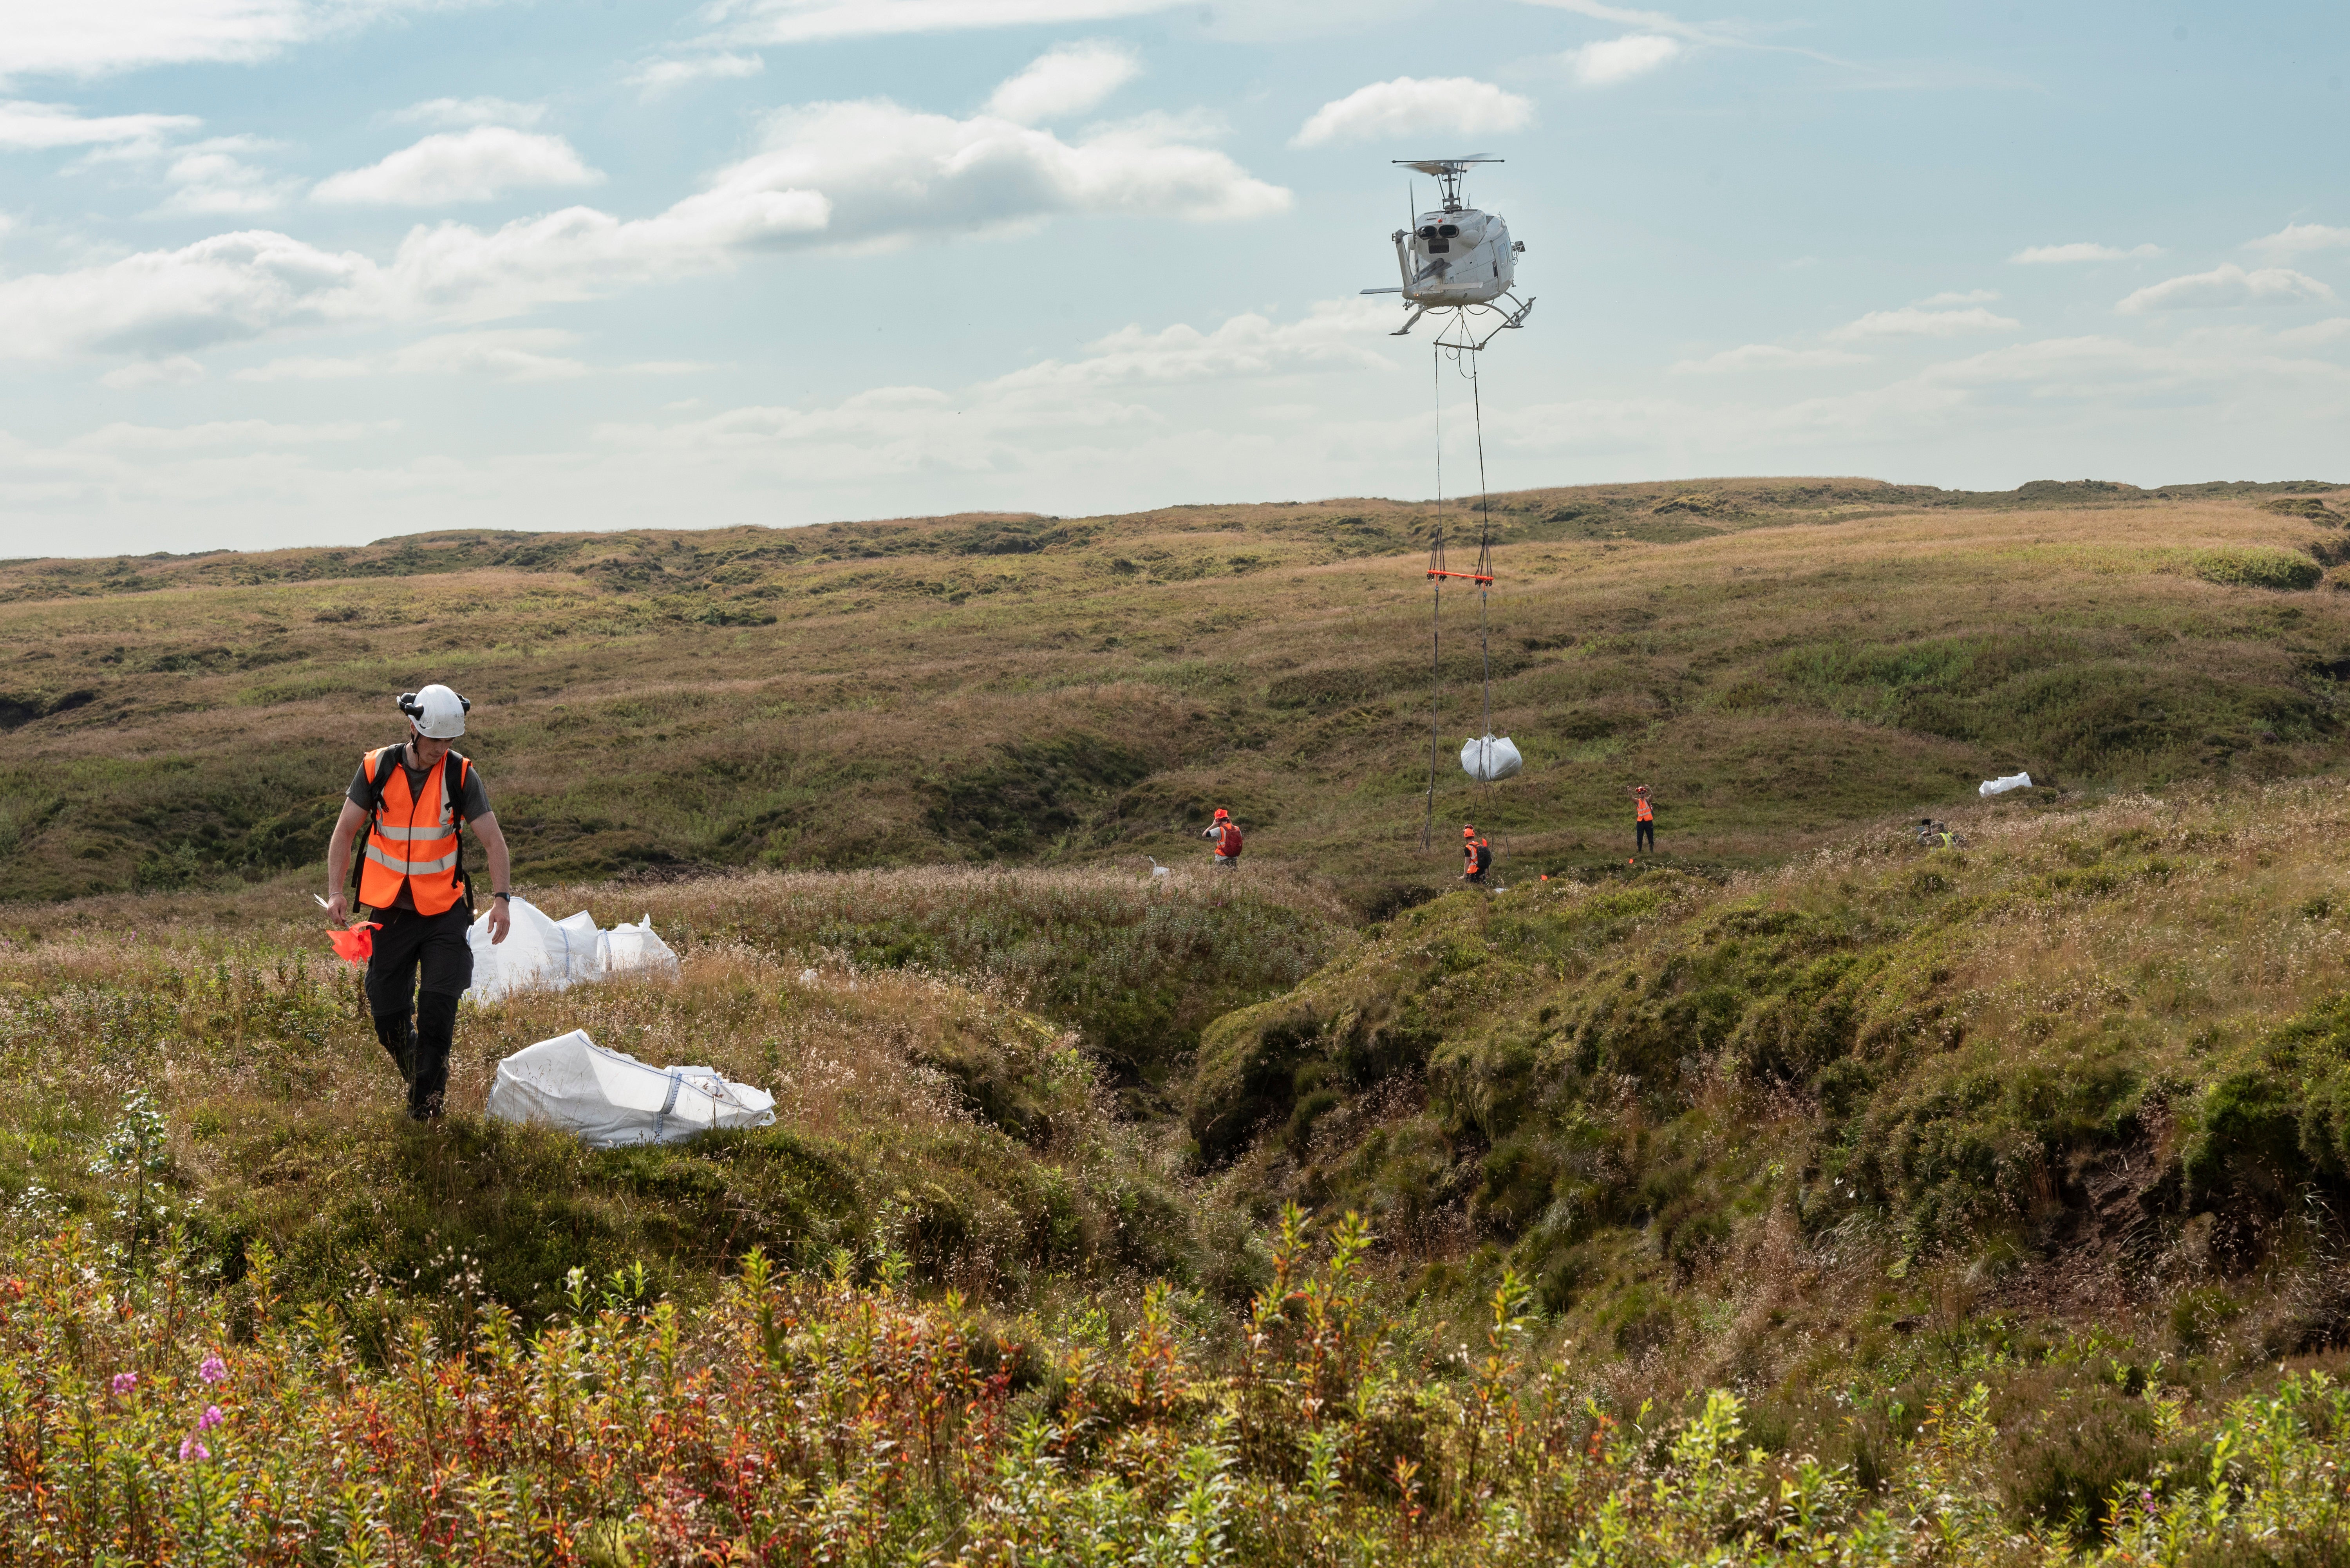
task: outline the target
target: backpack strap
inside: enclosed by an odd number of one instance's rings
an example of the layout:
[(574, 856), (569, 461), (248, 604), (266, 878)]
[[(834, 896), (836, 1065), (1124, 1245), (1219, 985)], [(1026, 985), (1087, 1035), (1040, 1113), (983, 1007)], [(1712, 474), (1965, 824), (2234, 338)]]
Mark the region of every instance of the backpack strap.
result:
[(464, 858), (463, 836), (465, 822), (462, 814), (466, 784), (470, 782), (470, 761), (452, 750), (445, 754), (442, 767), (445, 800), (449, 817), (455, 829), (456, 857), (453, 873), (462, 901), (470, 915), (475, 909), (474, 894)]
[(396, 745), (384, 747), (368, 754), (363, 766), (366, 791), (369, 798), (362, 805), (368, 817), (359, 842), (351, 857), (349, 882), (355, 909), (363, 868), (365, 839), (371, 836), (376, 818), (381, 808), (384, 785), (390, 766), (398, 765), (393, 753), (400, 748)]

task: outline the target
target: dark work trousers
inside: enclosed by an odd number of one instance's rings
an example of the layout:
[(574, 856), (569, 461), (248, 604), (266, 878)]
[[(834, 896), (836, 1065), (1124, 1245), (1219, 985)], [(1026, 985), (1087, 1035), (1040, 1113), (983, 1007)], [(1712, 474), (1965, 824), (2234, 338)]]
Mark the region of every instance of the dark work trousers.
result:
[(1654, 824), (1652, 820), (1643, 820), (1637, 823), (1636, 840), (1636, 853), (1644, 846), (1653, 853), (1655, 847)]
[(459, 1000), (471, 982), (473, 965), (466, 934), (473, 918), (462, 902), (441, 914), (429, 917), (398, 909), (377, 912), (382, 929), (376, 931), (365, 986), (377, 1034), (408, 1084), (410, 1116), (421, 1120), (442, 1115)]

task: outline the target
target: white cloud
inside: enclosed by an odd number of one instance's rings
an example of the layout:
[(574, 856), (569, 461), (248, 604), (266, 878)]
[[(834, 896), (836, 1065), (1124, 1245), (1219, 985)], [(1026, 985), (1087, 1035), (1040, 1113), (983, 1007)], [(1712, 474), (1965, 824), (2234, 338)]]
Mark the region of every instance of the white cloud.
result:
[(315, 200), (338, 204), (428, 206), (491, 200), (514, 189), (592, 185), (605, 177), (588, 167), (564, 138), (485, 124), (464, 131), (434, 133), (369, 167), (340, 172), (319, 182), (312, 192)]
[(1823, 348), (1797, 349), (1769, 344), (1752, 344), (1717, 353), (1701, 360), (1682, 360), (1669, 367), (1672, 372), (1682, 374), (1712, 374), (1762, 369), (1836, 368), (1866, 363), (1869, 357), (1843, 350)]
[(252, 231), (220, 235), (172, 251), (153, 251), (66, 273), (21, 275), (0, 281), (0, 349), (26, 358), (71, 352), (129, 352), (157, 357), (256, 336), (274, 329), (330, 323), (363, 314), (386, 293), (379, 267), (361, 254), (328, 253), (277, 234)]
[[(1498, 452), (1613, 451), (1633, 454), (1631, 472), (1714, 470), (1741, 461), (1731, 453), (1781, 454), (1804, 448), (1848, 455), (1898, 440), (1939, 452), (1974, 443), (2009, 465), (2023, 452), (2044, 449), (2044, 461), (2074, 454), (2082, 439), (2107, 440), (2116, 429), (2137, 434), (2158, 419), (2168, 427), (2164, 437), (2145, 448), (2171, 476), (2241, 448), (2246, 414), (2257, 407), (2267, 417), (2253, 422), (2290, 424), (2299, 448), (2350, 410), (2350, 366), (2313, 358), (2282, 357), (2263, 342), (2155, 347), (2101, 336), (2022, 342), (1931, 364), (1898, 379), (1794, 400), (1779, 398), (1703, 403), (1628, 395), (1487, 410), (1487, 442)], [(2224, 430), (2191, 446), (2196, 432), (2211, 431), (2214, 405), (2230, 410)]]
[(1609, 86), (1644, 75), (1670, 62), (1683, 52), (1683, 45), (1677, 38), (1656, 33), (1642, 33), (1596, 42), (1565, 52), (1559, 58), (1572, 78), (1583, 86), (1596, 87)]
[(2135, 291), (2118, 303), (2116, 309), (2127, 315), (2177, 309), (2292, 305), (2334, 298), (2334, 293), (2326, 285), (2302, 273), (2286, 268), (2264, 268), (2249, 271), (2232, 264), (2223, 264), (2211, 271), (2176, 277)]
[(274, 144), (251, 137), (230, 137), (194, 143), (171, 151), (164, 175), (175, 188), (156, 210), (160, 213), (195, 215), (249, 215), (271, 211), (285, 203), (298, 189), (299, 182), (270, 175), (238, 155), (270, 149)]
[(225, 447), (283, 447), (348, 441), (398, 427), (396, 421), (339, 421), (306, 425), (255, 420), (213, 421), (185, 427), (139, 426), (124, 422), (109, 424), (67, 442), (68, 448), (86, 452), (182, 452)]
[(721, 52), (679, 58), (651, 59), (626, 78), (629, 84), (639, 88), (649, 100), (698, 80), (745, 78), (764, 73), (765, 61), (757, 55)]
[(1939, 293), (1918, 302), (1922, 306), (1932, 307), (1960, 305), (1983, 304), (1998, 300), (2001, 296), (1997, 290), (1977, 289), (1972, 291)]
[(1527, 99), (1471, 78), (1417, 78), (1405, 77), (1367, 86), (1317, 109), (1293, 139), (1292, 145), (1302, 147), (1446, 132), (1467, 136), (1517, 130), (1531, 122), (1534, 109)]
[(1015, 123), (1035, 125), (1091, 109), (1140, 74), (1141, 65), (1132, 51), (1116, 44), (1092, 42), (1063, 46), (1049, 51), (998, 87), (986, 104), (987, 112)]
[(100, 377), (101, 384), (112, 389), (130, 389), (161, 383), (186, 385), (203, 379), (206, 373), (202, 364), (189, 357), (176, 356), (165, 359), (136, 361)]
[[(1853, 63), (1806, 47), (1765, 42), (1754, 35), (1758, 30), (1753, 25), (1735, 23), (1690, 24), (1669, 13), (1607, 5), (1599, 0), (1527, 0), (1532, 3), (1638, 30), (1634, 37), (1660, 35), (1670, 40), (1737, 49), (1793, 55), (1853, 69)], [(1583, 51), (1578, 50), (1563, 57), (1571, 69)], [(1609, 41), (1615, 45), (1629, 44), (1631, 37)]]
[(129, 143), (157, 143), (172, 133), (192, 130), (203, 123), (197, 117), (182, 115), (138, 114), (82, 118), (71, 106), (22, 101), (0, 102), (0, 151), (41, 151), (73, 147), (114, 146)]
[(432, 8), (463, 0), (16, 0), (0, 29), (0, 81), (30, 77), (92, 78), (136, 68), (192, 62), (251, 62), (273, 57), (289, 45), (354, 27), (403, 10)]
[(719, 36), (743, 45), (785, 44), (833, 38), (926, 33), (1013, 26), (1066, 25), (1138, 16), (1168, 9), (1187, 0), (716, 0), (703, 9), (719, 29)]
[(2291, 224), (2276, 234), (2248, 243), (2247, 248), (2275, 257), (2290, 257), (2319, 251), (2350, 248), (2350, 228), (2311, 223)]
[(2278, 341), (2293, 346), (2307, 345), (2313, 347), (2335, 342), (2350, 342), (2350, 317), (2336, 317), (2305, 326), (2284, 329), (2272, 335)]
[(1367, 346), (1391, 328), (1392, 305), (1359, 298), (1315, 304), (1305, 319), (1281, 325), (1253, 312), (1231, 317), (1209, 333), (1179, 323), (1154, 332), (1131, 325), (1086, 346), (1088, 354), (1074, 361), (1045, 360), (988, 382), (981, 390), (991, 393), (1272, 376), (1312, 369), (1353, 367), (1386, 371), (1394, 363)]
[(1254, 179), (1222, 152), (1185, 140), (1185, 125), (1154, 119), (1100, 128), (1075, 142), (986, 115), (963, 121), (871, 100), (806, 106), (771, 117), (759, 152), (717, 172), (703, 189), (650, 218), (626, 220), (580, 205), (484, 230), (452, 221), (413, 228), (388, 263), (354, 252), (331, 253), (280, 234), (252, 230), (61, 273), (0, 278), (0, 355), (26, 358), (89, 351), (160, 356), (298, 328), (430, 319), (484, 321), (733, 265), (746, 253), (780, 247), (888, 245), (948, 233), (986, 233), (1059, 216), (1132, 216), (1231, 222), (1284, 211), (1290, 193)]
[(666, 424), (614, 422), (595, 431), (597, 449), (632, 474), (716, 471), (753, 484), (798, 481), (867, 485), (883, 479), (947, 473), (972, 480), (1034, 470), (1046, 461), (1129, 464), (1155, 448), (1190, 441), (1149, 398), (1159, 389), (1214, 382), (1243, 389), (1314, 373), (1392, 371), (1395, 363), (1374, 348), (1391, 308), (1357, 298), (1317, 304), (1303, 319), (1282, 323), (1252, 313), (1234, 317), (1204, 332), (1182, 324), (1157, 329), (1130, 326), (1086, 346), (1076, 359), (1043, 361), (971, 386), (951, 389), (917, 385), (881, 386), (808, 407), (753, 406)]
[(577, 334), (558, 329), (508, 329), (443, 334), (429, 337), (386, 354), (345, 358), (288, 358), (237, 372), (234, 379), (250, 382), (358, 379), (375, 376), (430, 374), (479, 376), (510, 383), (576, 379), (591, 373), (589, 365), (558, 352), (577, 342)]
[(1270, 215), (1289, 207), (1290, 192), (1251, 177), (1226, 154), (1193, 140), (1201, 128), (1185, 120), (1150, 117), (1096, 129), (1076, 142), (985, 114), (966, 120), (910, 110), (882, 99), (785, 109), (768, 119), (763, 151), (720, 173), (699, 202), (724, 203), (775, 191), (820, 191), (832, 204), (827, 238), (842, 243), (895, 243), (933, 233), (993, 229), (1061, 214), (1169, 216), (1201, 221), (1229, 221)]
[(1947, 337), (1978, 332), (2014, 329), (2020, 323), (1979, 306), (1962, 309), (1932, 309), (1920, 306), (1906, 306), (1899, 309), (1872, 312), (1825, 335), (1832, 341), (1849, 341), (1865, 338), (1906, 337)]
[(1722, 41), (1722, 35), (1714, 30), (1685, 23), (1669, 13), (1609, 5), (1598, 0), (1532, 0), (1537, 4), (1611, 23), (1702, 42)]
[(507, 125), (525, 129), (536, 125), (547, 112), (544, 104), (520, 102), (492, 97), (477, 97), (469, 99), (441, 98), (420, 102), (382, 117), (390, 123), (421, 124), (443, 129), (463, 129), (478, 125)]
[(2090, 242), (2071, 243), (2023, 248), (2008, 258), (2011, 263), (2025, 265), (2064, 265), (2157, 257), (2164, 254), (2163, 247), (2148, 244), (2125, 249)]

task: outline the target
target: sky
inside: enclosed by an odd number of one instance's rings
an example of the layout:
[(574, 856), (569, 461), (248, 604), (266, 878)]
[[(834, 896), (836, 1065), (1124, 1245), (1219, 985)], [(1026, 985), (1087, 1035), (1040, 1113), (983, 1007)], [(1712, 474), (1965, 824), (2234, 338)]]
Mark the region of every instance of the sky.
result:
[[(2350, 479), (2350, 6), (2170, 0), (1833, 3), (1665, 11), (1556, 0), (0, 0), (0, 556), (348, 544), (442, 528), (699, 527), (1012, 510), (1067, 516), (1178, 504), (1438, 493), (1474, 483), (1478, 420), (1492, 488), (1752, 474), (1851, 474), (1982, 489), (2041, 479)], [(1390, 234), (1432, 190), (1393, 160), (1486, 153), (1469, 196), (1509, 222), (1532, 314), (1482, 353), (1476, 389), (1400, 323)]]

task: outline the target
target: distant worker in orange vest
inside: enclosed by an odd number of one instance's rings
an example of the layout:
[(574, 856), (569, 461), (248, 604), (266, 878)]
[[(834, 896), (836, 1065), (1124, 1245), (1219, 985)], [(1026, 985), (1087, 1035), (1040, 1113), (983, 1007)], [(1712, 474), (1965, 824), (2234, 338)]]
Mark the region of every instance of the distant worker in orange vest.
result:
[(1651, 853), (1655, 852), (1654, 813), (1648, 785), (1643, 784), (1633, 789), (1631, 793), (1636, 805), (1636, 856), (1643, 846)]
[(1464, 869), (1461, 879), (1473, 887), (1486, 887), (1486, 876), (1492, 865), (1492, 852), (1489, 841), (1480, 836), (1472, 825), (1464, 825)]
[(492, 888), (488, 927), (493, 943), (504, 941), (509, 930), (510, 857), (478, 772), (450, 742), (463, 734), (470, 701), (437, 683), (398, 699), (411, 729), (409, 742), (364, 753), (346, 794), (328, 849), (328, 919), (339, 927), (351, 916), (344, 890), (354, 839), (367, 829), (356, 887), (361, 917), (379, 922), (366, 974), (366, 992), (377, 1035), (408, 1082), (408, 1115), (420, 1122), (442, 1116), (459, 1000), (470, 985), (473, 967), (468, 936), (474, 893), (463, 864), (461, 829), (470, 822), (488, 858)]
[(1243, 847), (1243, 836), (1226, 809), (1219, 807), (1215, 810), (1211, 826), (1203, 832), (1202, 837), (1213, 840), (1216, 846), (1211, 859), (1211, 869), (1218, 871), (1235, 871)]

